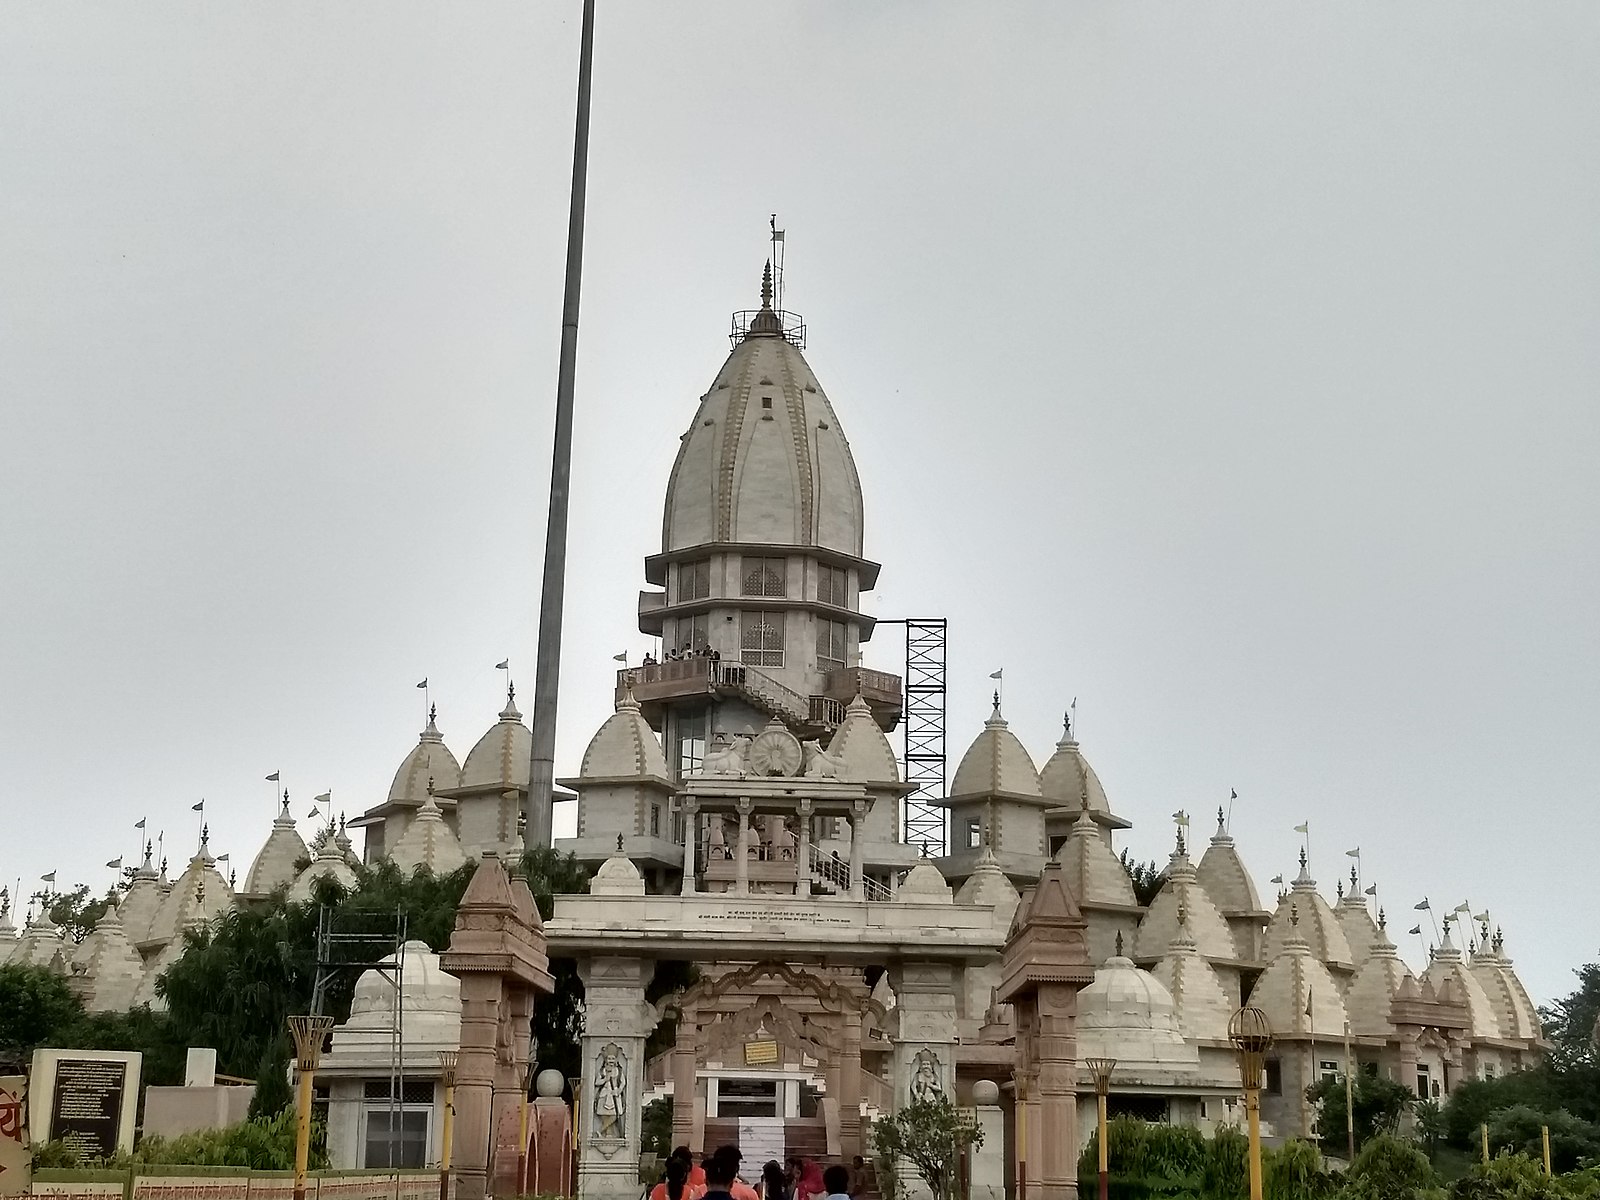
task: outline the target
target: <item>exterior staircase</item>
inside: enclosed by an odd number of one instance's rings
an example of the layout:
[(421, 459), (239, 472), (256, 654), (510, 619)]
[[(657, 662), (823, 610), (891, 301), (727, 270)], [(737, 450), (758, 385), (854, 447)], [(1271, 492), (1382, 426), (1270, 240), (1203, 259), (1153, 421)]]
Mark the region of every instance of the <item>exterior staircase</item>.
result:
[[(813, 883), (828, 893), (836, 895), (848, 895), (850, 891), (850, 867), (848, 863), (824, 853), (813, 843), (809, 848), (810, 854), (809, 872)], [(879, 882), (864, 876), (862, 880), (864, 900), (873, 901), (886, 901), (892, 898), (890, 890)]]
[(805, 696), (754, 667), (732, 663), (711, 663), (714, 688), (720, 693), (731, 693), (758, 710), (780, 720), (799, 737), (823, 738), (843, 722), (845, 706), (837, 700), (821, 696)]

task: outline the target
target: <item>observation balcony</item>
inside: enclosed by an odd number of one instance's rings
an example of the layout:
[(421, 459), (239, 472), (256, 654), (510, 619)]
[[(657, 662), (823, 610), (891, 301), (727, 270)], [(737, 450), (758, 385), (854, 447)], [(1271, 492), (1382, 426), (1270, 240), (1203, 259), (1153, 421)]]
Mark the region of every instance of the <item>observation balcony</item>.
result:
[(825, 674), (821, 693), (806, 696), (753, 666), (700, 656), (618, 670), (615, 695), (619, 701), (628, 685), (651, 727), (659, 728), (667, 705), (702, 697), (708, 702), (720, 698), (738, 698), (770, 716), (775, 716), (800, 737), (825, 737), (843, 721), (846, 708), (858, 693), (868, 703), (879, 726), (887, 732), (897, 727), (903, 708), (901, 678), (895, 674), (859, 667), (834, 669)]

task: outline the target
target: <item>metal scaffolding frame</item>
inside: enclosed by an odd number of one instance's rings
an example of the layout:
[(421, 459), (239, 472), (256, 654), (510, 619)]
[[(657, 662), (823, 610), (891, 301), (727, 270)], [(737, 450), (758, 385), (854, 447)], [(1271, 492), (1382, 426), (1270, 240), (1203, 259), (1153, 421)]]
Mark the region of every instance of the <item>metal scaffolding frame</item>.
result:
[[(330, 905), (320, 905), (317, 932), (316, 967), (311, 1008), (312, 1016), (323, 1015), (330, 985), (335, 977), (344, 971), (376, 970), (391, 984), (388, 1166), (395, 1166), (394, 1159), (400, 1146), (404, 1100), (404, 977), (408, 919), (404, 910), (336, 913)], [(335, 948), (342, 948), (353, 957), (342, 957)]]
[(919, 846), (925, 856), (942, 856), (946, 849), (946, 812), (943, 805), (946, 789), (946, 651), (948, 619), (944, 618), (906, 618), (893, 622), (906, 626), (902, 769), (904, 781), (915, 786), (904, 801), (903, 837), (906, 844)]

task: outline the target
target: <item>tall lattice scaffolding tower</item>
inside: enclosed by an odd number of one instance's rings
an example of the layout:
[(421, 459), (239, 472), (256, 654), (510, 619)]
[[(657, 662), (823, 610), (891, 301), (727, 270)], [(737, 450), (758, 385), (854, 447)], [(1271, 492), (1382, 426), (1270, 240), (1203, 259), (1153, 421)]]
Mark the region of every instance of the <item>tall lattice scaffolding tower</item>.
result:
[(919, 847), (925, 856), (943, 856), (946, 848), (946, 811), (943, 805), (946, 789), (946, 648), (948, 620), (944, 618), (906, 618), (903, 738), (902, 770), (905, 781), (915, 787), (904, 799), (904, 842)]

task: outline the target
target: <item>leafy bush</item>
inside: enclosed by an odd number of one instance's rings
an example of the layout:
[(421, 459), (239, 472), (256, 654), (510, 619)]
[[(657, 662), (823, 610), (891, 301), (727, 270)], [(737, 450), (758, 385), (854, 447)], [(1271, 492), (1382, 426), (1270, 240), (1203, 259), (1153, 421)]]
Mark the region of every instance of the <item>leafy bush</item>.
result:
[(1279, 1147), (1265, 1152), (1263, 1167), (1265, 1200), (1317, 1200), (1335, 1195), (1337, 1181), (1323, 1169), (1320, 1154), (1313, 1145), (1297, 1139), (1291, 1139)]
[(948, 1200), (954, 1190), (957, 1161), (968, 1149), (982, 1147), (983, 1132), (941, 1092), (927, 1101), (914, 1101), (894, 1114), (874, 1124), (872, 1133), (875, 1152), (880, 1160), (906, 1161), (914, 1168), (937, 1200)]
[(1500, 1156), (1486, 1165), (1480, 1163), (1453, 1185), (1449, 1193), (1450, 1200), (1595, 1200), (1600, 1197), (1600, 1173), (1592, 1169), (1548, 1178), (1544, 1175), (1541, 1162), (1520, 1154)]
[(1556, 1172), (1572, 1171), (1586, 1160), (1600, 1160), (1600, 1129), (1561, 1110), (1543, 1111), (1524, 1105), (1519, 1105), (1497, 1111), (1488, 1122), (1491, 1153), (1506, 1151), (1524, 1154), (1542, 1164), (1542, 1127), (1549, 1126), (1552, 1166)]
[(1346, 1176), (1344, 1185), (1339, 1194), (1341, 1200), (1420, 1200), (1437, 1186), (1437, 1177), (1426, 1155), (1411, 1144), (1386, 1134), (1372, 1139), (1361, 1149)]

